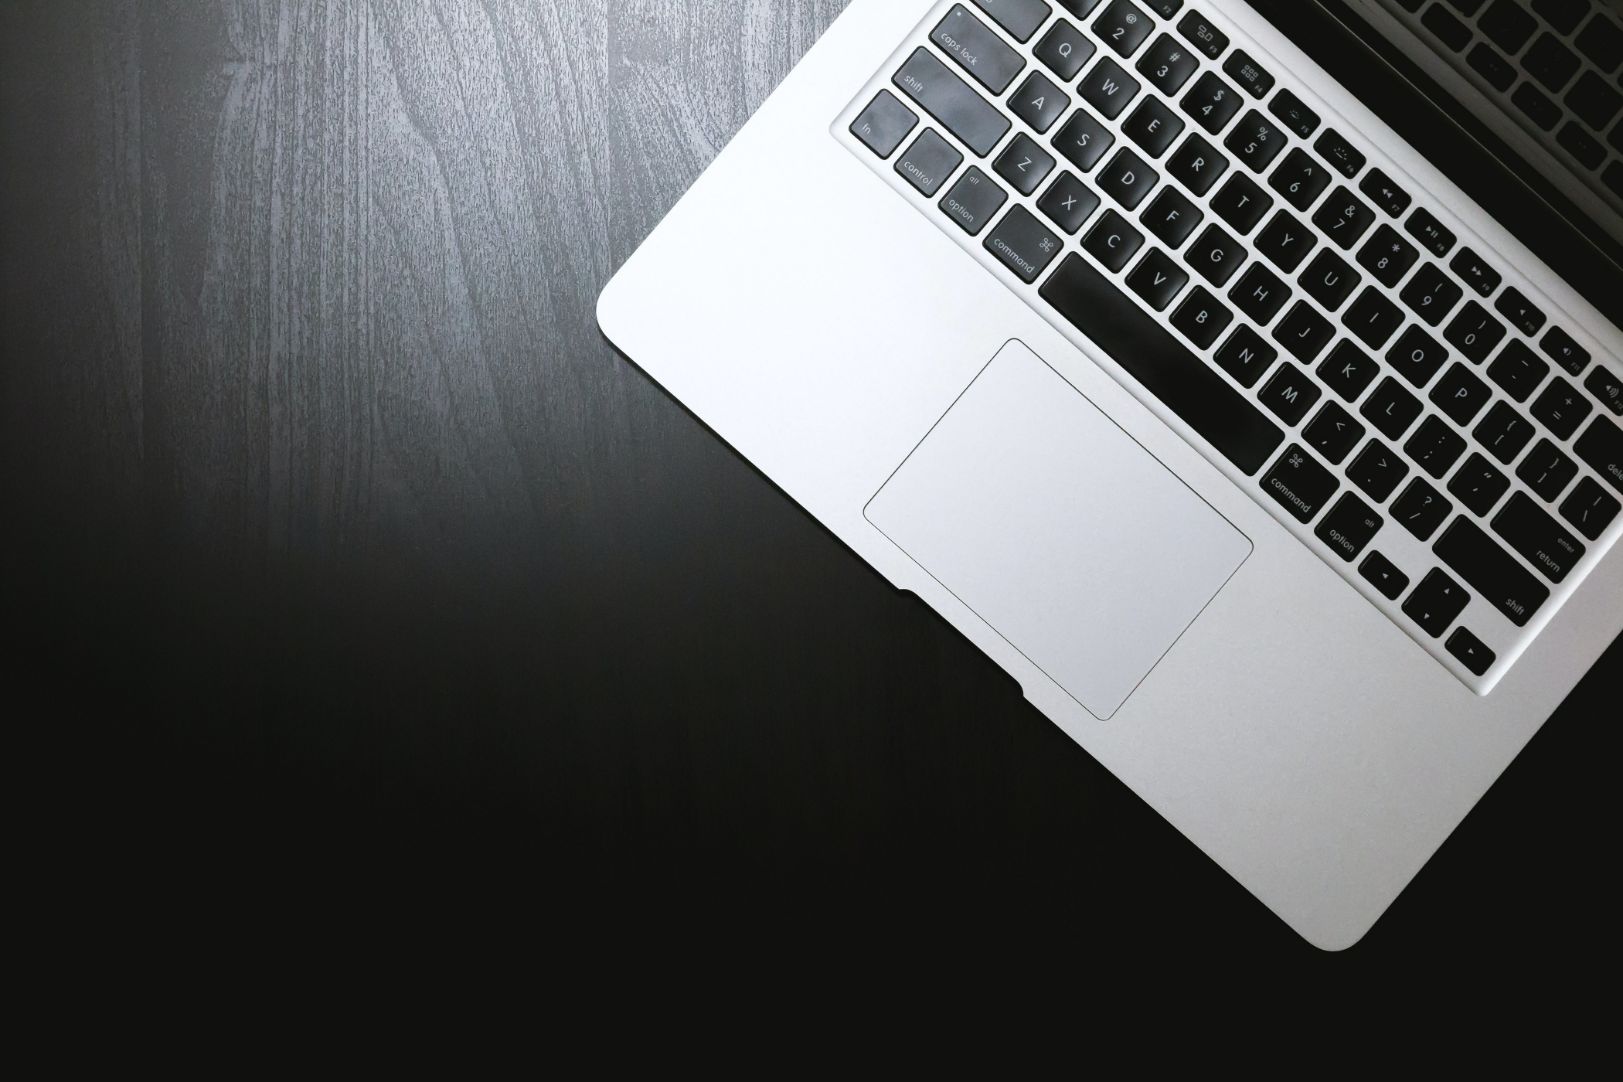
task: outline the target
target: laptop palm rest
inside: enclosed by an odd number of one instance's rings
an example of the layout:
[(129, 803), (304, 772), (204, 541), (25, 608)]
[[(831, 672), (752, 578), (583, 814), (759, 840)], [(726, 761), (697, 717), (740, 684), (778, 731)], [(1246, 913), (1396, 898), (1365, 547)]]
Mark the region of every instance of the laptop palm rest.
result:
[(1250, 555), (1251, 542), (1026, 346), (1011, 341), (987, 366), (866, 507), (868, 520), (1093, 715), (1111, 718)]

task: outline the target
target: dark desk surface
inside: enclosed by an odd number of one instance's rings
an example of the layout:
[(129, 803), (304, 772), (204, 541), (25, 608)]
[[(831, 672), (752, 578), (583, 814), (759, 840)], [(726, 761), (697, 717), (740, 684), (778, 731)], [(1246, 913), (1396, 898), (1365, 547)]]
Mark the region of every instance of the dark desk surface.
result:
[[(592, 315), (598, 289), (843, 6), (842, 0), (501, 0), (354, 4), (15, 0), (0, 7), (3, 199), (5, 611), (23, 639), (7, 656), (27, 729), (51, 737), (26, 764), (44, 791), (29, 818), (42, 860), (158, 898), (184, 898), (246, 875), (249, 907), (279, 892), (325, 898), (406, 882), (424, 927), (448, 898), (685, 911), (723, 932), (752, 912), (789, 929), (945, 926), (958, 943), (1044, 930), (1050, 962), (1124, 945), (1314, 956), (1285, 927), (1020, 699), (1014, 684), (922, 607), (902, 598), (602, 341)], [(1594, 751), (1603, 716), (1573, 703), (1548, 726), (1353, 957), (1578, 951), (1611, 927), (1603, 861), (1612, 844), (1614, 763)]]

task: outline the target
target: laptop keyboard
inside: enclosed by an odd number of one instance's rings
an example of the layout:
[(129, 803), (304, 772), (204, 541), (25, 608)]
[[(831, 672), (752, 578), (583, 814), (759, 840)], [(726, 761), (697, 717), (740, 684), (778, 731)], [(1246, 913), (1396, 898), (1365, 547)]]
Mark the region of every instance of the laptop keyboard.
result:
[(1122, 381), (1369, 599), (1474, 689), (1488, 691), (1592, 563), (1623, 533), (1623, 382), (1615, 359), (1430, 196), (1237, 29), (1185, 0), (968, 0), (940, 5), (835, 128), (861, 158), (1060, 329), (1086, 336), (1130, 378)]
[(1623, 13), (1597, 0), (1380, 0), (1381, 4), (1449, 61), (1455, 69), (1496, 100), (1505, 113), (1529, 130), (1615, 208), (1623, 212)]

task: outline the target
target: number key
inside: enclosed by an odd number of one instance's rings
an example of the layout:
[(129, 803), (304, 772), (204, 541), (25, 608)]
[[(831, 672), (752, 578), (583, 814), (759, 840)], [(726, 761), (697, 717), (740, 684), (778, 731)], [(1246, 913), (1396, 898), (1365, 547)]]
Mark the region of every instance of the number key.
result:
[(1343, 250), (1349, 250), (1375, 222), (1375, 216), (1373, 211), (1344, 186), (1339, 186), (1314, 216), (1313, 221)]
[(1130, 0), (1114, 0), (1094, 23), (1092, 28), (1095, 34), (1122, 57), (1131, 57), (1154, 29), (1153, 21)]
[(1401, 293), (1402, 300), (1429, 325), (1436, 327), (1463, 297), (1463, 288), (1456, 283), (1437, 265), (1428, 263), (1416, 273)]
[(1238, 111), (1242, 103), (1239, 93), (1214, 74), (1207, 72), (1197, 81), (1191, 91), (1182, 99), (1181, 108), (1208, 132), (1215, 135), (1222, 131)]
[(1169, 98), (1175, 96), (1199, 68), (1199, 61), (1192, 51), (1166, 34), (1161, 34), (1139, 61), (1137, 69), (1154, 86)]
[(1482, 364), (1504, 338), (1507, 332), (1506, 328), (1476, 301), (1470, 301), (1460, 312), (1445, 331), (1444, 337), (1472, 362)]
[(1419, 251), (1407, 242), (1390, 225), (1382, 225), (1360, 251), (1357, 261), (1384, 285), (1394, 289), (1419, 258)]
[(1298, 148), (1292, 151), (1270, 177), (1269, 184), (1298, 210), (1305, 211), (1315, 202), (1329, 184), (1330, 176), (1329, 171), (1304, 151)]

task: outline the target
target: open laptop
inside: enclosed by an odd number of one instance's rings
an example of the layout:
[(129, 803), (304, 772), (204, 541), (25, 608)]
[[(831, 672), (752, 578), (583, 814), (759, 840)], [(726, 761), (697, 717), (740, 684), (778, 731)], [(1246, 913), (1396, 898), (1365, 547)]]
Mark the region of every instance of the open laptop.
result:
[[(1623, 295), (1547, 265), (1282, 32), (1283, 15), (1236, 0), (856, 0), (604, 291), (598, 317), (612, 341), (895, 585), (916, 594), (1019, 680), (1027, 698), (1308, 940), (1337, 949), (1361, 937), (1623, 628)], [(1615, 269), (1623, 221), (1623, 14), (1590, 0), (1327, 0), (1279, 6), (1350, 56), (1370, 34), (1395, 66), (1380, 75), (1457, 97), (1457, 109), (1594, 248), (1583, 257)]]

